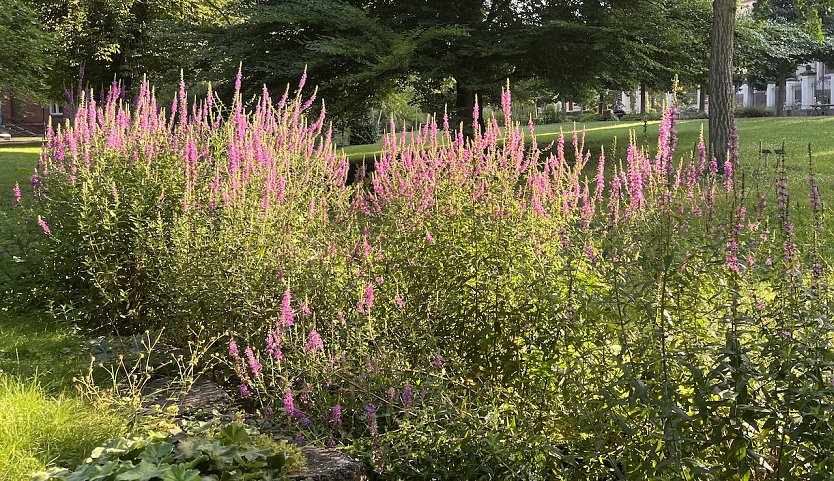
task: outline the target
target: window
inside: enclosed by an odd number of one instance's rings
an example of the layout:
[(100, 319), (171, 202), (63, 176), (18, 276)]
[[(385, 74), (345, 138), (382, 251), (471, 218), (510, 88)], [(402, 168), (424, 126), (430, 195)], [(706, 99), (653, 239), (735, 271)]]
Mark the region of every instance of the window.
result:
[(50, 115), (57, 116), (63, 115), (63, 107), (61, 104), (54, 102), (50, 102), (49, 107), (49, 111)]

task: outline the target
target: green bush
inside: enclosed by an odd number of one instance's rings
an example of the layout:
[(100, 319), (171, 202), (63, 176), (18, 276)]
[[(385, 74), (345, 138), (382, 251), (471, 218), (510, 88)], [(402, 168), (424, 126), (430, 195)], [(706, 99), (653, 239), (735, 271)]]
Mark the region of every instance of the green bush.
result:
[(775, 116), (775, 111), (764, 107), (742, 107), (735, 109), (735, 116), (739, 118), (771, 117)]
[(603, 116), (597, 113), (593, 112), (583, 112), (579, 113), (567, 113), (567, 120), (570, 121), (580, 123), (594, 122), (601, 121), (605, 120)]
[(375, 121), (369, 117), (362, 117), (349, 123), (347, 128), (349, 132), (349, 145), (360, 145), (373, 144), (379, 141), (382, 135), (382, 131)]
[(548, 105), (542, 109), (538, 117), (533, 120), (536, 125), (542, 125), (562, 123), (566, 122), (567, 116), (563, 110), (556, 110), (555, 105)]
[(622, 121), (627, 121), (631, 122), (636, 121), (642, 121), (646, 120), (651, 121), (658, 121), (662, 118), (661, 114), (654, 112), (648, 112), (645, 114), (635, 113), (627, 114), (619, 119)]

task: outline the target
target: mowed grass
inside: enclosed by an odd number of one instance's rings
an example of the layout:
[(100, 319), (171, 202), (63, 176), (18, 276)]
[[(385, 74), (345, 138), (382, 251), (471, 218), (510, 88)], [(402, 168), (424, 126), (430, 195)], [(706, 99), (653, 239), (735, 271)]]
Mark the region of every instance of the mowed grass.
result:
[(8, 143), (0, 144), (0, 210), (10, 208), (12, 201), (12, 190), (16, 182), (19, 183), (23, 192), (29, 192), (29, 179), (33, 173), (41, 150), (41, 142), (34, 143)]
[(73, 379), (84, 373), (89, 364), (88, 351), (85, 341), (74, 326), (49, 319), (46, 315), (24, 311), (7, 310), (0, 312), (0, 375), (22, 379), (37, 379), (42, 386), (52, 392), (69, 393), (74, 392)]

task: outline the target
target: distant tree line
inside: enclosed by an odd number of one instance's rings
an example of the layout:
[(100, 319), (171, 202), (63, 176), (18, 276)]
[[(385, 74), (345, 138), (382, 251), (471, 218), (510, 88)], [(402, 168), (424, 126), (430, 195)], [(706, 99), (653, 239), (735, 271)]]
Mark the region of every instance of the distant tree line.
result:
[[(0, 36), (6, 43), (0, 61), (0, 87), (57, 99), (78, 82), (79, 68), (84, 67), (84, 83), (98, 89), (116, 79), (130, 91), (145, 74), (160, 86), (176, 83), (182, 70), (194, 93), (211, 81), (219, 94), (229, 96), (236, 71), (242, 63), (246, 96), (260, 91), (264, 87), (281, 92), (307, 69), (311, 84), (317, 85), (331, 118), (346, 123), (384, 104), (385, 99), (407, 87), (413, 102), (426, 112), (441, 112), (446, 105), (456, 122), (468, 118), (476, 102), (495, 102), (506, 80), (554, 99), (587, 99), (604, 90), (669, 90), (676, 75), (684, 86), (712, 86), (713, 106), (727, 103), (726, 123), (732, 100), (731, 75), (778, 77), (781, 90), (791, 69), (811, 58), (829, 60), (832, 49), (829, 33), (834, 31), (834, 0), (759, 0), (750, 16), (735, 20), (737, 0), (456, 0), (172, 0), (8, 0), (0, 13)], [(710, 49), (715, 53), (710, 77)]]

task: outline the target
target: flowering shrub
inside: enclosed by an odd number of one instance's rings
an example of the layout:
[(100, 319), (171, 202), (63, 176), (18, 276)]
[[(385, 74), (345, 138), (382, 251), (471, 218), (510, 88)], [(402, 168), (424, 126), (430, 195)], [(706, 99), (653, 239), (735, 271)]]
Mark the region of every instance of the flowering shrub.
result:
[(721, 167), (707, 157), (703, 140), (693, 154), (676, 152), (676, 108), (664, 113), (656, 155), (632, 139), (626, 150), (592, 159), (579, 132), (543, 147), (512, 118), (510, 90), (503, 94), (504, 125), (490, 118), (482, 131), (476, 109), (471, 140), (442, 119), (409, 133), (392, 130), (373, 166), (360, 165), (354, 183), (347, 185), (349, 163), (331, 144), (323, 103), (317, 116), (310, 113), (315, 97), (303, 97), (304, 78), (297, 89), (274, 102), (267, 92), (247, 105), (239, 95), (228, 109), (211, 97), (190, 103), (183, 87), (168, 112), (159, 108), (147, 83), (131, 104), (116, 85), (102, 103), (84, 95), (73, 122), (50, 134), (40, 166), (36, 200), (30, 209), (42, 232), (43, 277), (55, 297), (81, 318), (125, 331), (164, 326), (173, 341), (183, 343), (202, 333), (228, 333), (228, 382), (264, 416), (302, 440), (344, 447), (363, 459), (379, 478), (624, 479), (824, 479), (834, 468), (834, 416), (827, 406), (834, 401), (830, 271), (824, 260), (823, 215), (811, 168), (809, 179), (815, 224), (808, 239), (796, 236), (782, 160), (774, 186), (750, 183), (733, 141), (729, 163)]

